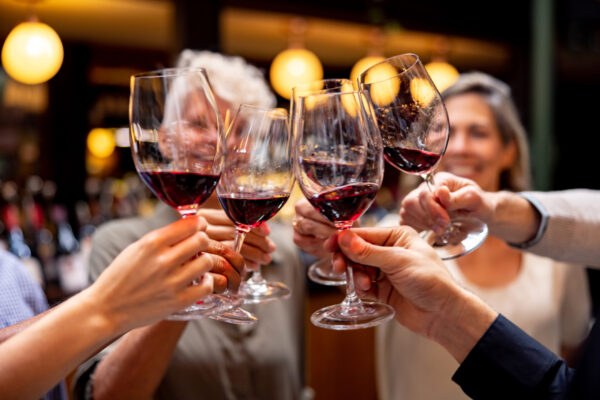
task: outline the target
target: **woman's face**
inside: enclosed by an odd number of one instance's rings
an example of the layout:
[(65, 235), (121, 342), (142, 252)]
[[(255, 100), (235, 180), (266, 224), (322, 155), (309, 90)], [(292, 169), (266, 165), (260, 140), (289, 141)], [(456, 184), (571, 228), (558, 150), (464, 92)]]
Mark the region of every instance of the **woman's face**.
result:
[(449, 117), (450, 127), (450, 135), (447, 149), (440, 163), (439, 169), (473, 180), (483, 189), (487, 191), (496, 191), (500, 189), (500, 174), (514, 163), (516, 158), (516, 146), (513, 140), (505, 146), (501, 140), (501, 136), (491, 110), (479, 94), (468, 93), (454, 96), (445, 101)]

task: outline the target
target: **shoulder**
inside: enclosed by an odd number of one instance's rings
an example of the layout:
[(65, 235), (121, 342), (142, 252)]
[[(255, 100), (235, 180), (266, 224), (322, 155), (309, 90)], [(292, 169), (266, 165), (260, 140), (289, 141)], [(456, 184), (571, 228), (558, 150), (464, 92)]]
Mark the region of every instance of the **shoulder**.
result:
[(92, 281), (112, 262), (112, 260), (128, 246), (139, 239), (147, 233), (168, 224), (177, 218), (168, 209), (164, 211), (160, 209), (152, 215), (148, 217), (137, 217), (111, 221), (100, 226), (96, 231), (92, 239), (92, 249), (89, 258), (90, 270)]
[(116, 220), (108, 222), (100, 226), (96, 231), (93, 238), (94, 247), (101, 246), (112, 246), (123, 249), (149, 232), (155, 229), (162, 227), (175, 220), (169, 210), (158, 209), (153, 215), (146, 217), (138, 217)]
[(0, 250), (0, 286), (8, 284), (17, 284), (20, 286), (39, 286), (30, 275), (22, 261), (14, 255), (6, 250)]

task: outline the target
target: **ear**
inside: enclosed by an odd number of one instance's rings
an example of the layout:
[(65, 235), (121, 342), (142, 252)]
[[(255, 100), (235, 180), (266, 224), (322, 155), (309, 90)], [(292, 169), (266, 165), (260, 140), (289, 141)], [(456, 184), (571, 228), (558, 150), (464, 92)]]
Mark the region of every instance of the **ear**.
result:
[(515, 141), (512, 140), (504, 146), (502, 150), (501, 165), (503, 169), (509, 169), (513, 165), (516, 160), (517, 154), (517, 146)]

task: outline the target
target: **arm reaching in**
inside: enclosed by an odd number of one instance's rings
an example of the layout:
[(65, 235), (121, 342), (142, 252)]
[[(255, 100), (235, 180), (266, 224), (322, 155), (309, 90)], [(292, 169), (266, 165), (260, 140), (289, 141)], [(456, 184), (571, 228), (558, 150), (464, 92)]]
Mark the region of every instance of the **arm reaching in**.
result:
[[(357, 285), (359, 290), (368, 291), (394, 308), (396, 312), (396, 319), (409, 329), (441, 344), (460, 364), (492, 323), (498, 314), (478, 298), (460, 287), (454, 280), (433, 249), (424, 242), (414, 230), (408, 227), (401, 226), (392, 228), (361, 228), (345, 231), (339, 234), (336, 241), (331, 239), (327, 244), (330, 250), (340, 249), (344, 256), (357, 263), (379, 267), (385, 274), (385, 278), (376, 285), (371, 285), (371, 279), (363, 273), (357, 272)], [(334, 266), (337, 272), (344, 270), (345, 262), (343, 255), (338, 252), (335, 257)]]
[[(212, 292), (214, 279), (205, 273), (214, 268), (221, 258), (208, 253), (222, 251), (220, 244), (209, 239), (204, 231), (207, 225), (204, 219), (195, 217), (178, 221), (168, 226), (152, 232), (126, 248), (113, 262), (94, 284), (65, 302), (23, 331), (0, 345), (3, 356), (0, 362), (0, 388), (4, 398), (36, 398), (54, 385), (76, 366), (99, 348), (132, 328), (154, 322)], [(242, 259), (232, 252), (227, 257), (237, 272), (242, 266)], [(197, 287), (189, 284), (197, 277), (203, 277)], [(198, 257), (191, 258), (200, 251), (207, 252)]]
[(406, 196), (402, 202), (400, 212), (401, 224), (409, 225), (418, 230), (432, 229), (437, 233), (443, 232), (448, 224), (451, 216), (468, 216), (480, 219), (487, 224), (491, 234), (512, 243), (520, 243), (525, 242), (534, 237), (540, 224), (540, 215), (528, 200), (517, 194), (505, 191), (495, 192), (485, 192), (475, 183), (468, 179), (458, 177), (448, 173), (441, 172), (435, 175), (436, 185), (431, 192), (424, 183)]
[[(159, 386), (187, 323), (176, 321), (162, 321), (156, 324), (139, 328), (125, 335), (99, 363), (94, 373), (93, 394), (96, 400), (109, 399), (113, 400), (124, 399), (143, 399), (151, 397)], [(274, 251), (275, 245), (268, 236), (271, 230), (264, 224), (248, 233), (241, 252), (247, 267), (252, 268), (260, 263), (268, 263), (271, 259), (270, 253)], [(206, 233), (212, 240), (220, 241), (222, 248), (231, 249), (236, 234), (235, 227), (222, 209), (200, 208), (197, 213), (208, 222)], [(224, 262), (221, 268), (211, 271), (214, 281), (215, 291), (219, 292), (228, 287), (234, 289), (240, 280), (230, 279), (230, 274), (227, 269)]]

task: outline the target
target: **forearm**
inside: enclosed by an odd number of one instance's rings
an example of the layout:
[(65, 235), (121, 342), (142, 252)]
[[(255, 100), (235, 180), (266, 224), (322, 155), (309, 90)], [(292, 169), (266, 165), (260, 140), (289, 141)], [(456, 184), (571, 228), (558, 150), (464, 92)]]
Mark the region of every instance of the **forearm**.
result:
[(540, 215), (527, 199), (515, 193), (504, 191), (498, 192), (486, 192), (487, 200), (492, 203), (493, 214), (488, 222), (487, 221), (490, 234), (511, 243), (523, 243), (533, 238), (536, 234), (540, 224)]
[(15, 324), (6, 327), (0, 330), (0, 343), (2, 343), (18, 333), (22, 331), (30, 326), (44, 316), (51, 312), (51, 309), (37, 315)]
[(94, 374), (93, 390), (95, 400), (110, 399), (144, 399), (151, 398), (163, 377), (178, 341), (186, 326), (186, 322), (173, 322), (163, 321), (153, 325), (136, 329), (124, 336), (110, 353), (99, 363)]
[(0, 390), (3, 399), (38, 398), (63, 378), (90, 355), (119, 334), (118, 327), (105, 315), (97, 311), (91, 296), (84, 291), (65, 302), (21, 332), (0, 345)]
[(499, 314), (492, 309), (479, 298), (463, 289), (457, 288), (456, 295), (447, 301), (435, 323), (429, 336), (435, 341), (441, 345), (461, 364), (468, 354), (489, 328)]

